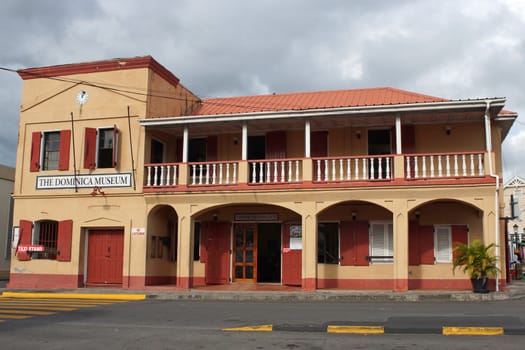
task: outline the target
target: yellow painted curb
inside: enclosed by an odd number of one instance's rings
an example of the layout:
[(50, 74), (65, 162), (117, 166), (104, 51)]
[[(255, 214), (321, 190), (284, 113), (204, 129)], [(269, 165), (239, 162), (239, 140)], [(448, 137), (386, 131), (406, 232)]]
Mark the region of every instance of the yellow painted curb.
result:
[(243, 327), (229, 328), (221, 329), (224, 331), (235, 331), (254, 332), (270, 332), (274, 329), (272, 325), (261, 325), (259, 326), (249, 326)]
[(384, 326), (339, 326), (329, 325), (327, 328), (327, 333), (340, 333), (361, 334), (384, 334)]
[(505, 330), (501, 327), (443, 327), (442, 334), (445, 335), (503, 335)]
[(59, 293), (17, 292), (3, 292), (2, 295), (4, 297), (17, 298), (26, 298), (55, 299), (88, 299), (111, 300), (144, 300), (147, 296), (144, 294), (95, 294), (73, 293)]

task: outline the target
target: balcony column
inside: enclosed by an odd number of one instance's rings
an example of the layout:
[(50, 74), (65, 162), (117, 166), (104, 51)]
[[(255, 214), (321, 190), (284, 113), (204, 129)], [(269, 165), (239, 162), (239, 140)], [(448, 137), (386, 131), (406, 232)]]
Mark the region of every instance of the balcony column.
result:
[(302, 289), (306, 291), (312, 291), (317, 289), (317, 262), (318, 258), (317, 253), (317, 218), (313, 211), (303, 214), (302, 219), (302, 273)]
[(311, 131), (310, 120), (306, 118), (305, 123), (305, 158), (302, 163), (302, 180), (304, 183), (313, 181), (313, 162), (311, 158)]
[(402, 150), (402, 140), (401, 123), (400, 114), (398, 113), (396, 114), (395, 125), (396, 145), (396, 154), (398, 155), (402, 154), (405, 150)]
[(311, 120), (307, 119), (305, 121), (305, 158), (310, 158), (311, 156), (311, 132), (310, 121)]
[(397, 292), (407, 291), (409, 287), (409, 273), (409, 263), (408, 259), (409, 255), (409, 237), (408, 233), (409, 227), (407, 204), (405, 200), (395, 200), (393, 204), (393, 251), (394, 255), (393, 278), (393, 290)]
[(177, 211), (179, 213), (178, 230), (178, 237), (177, 276), (177, 285), (179, 288), (188, 289), (192, 287), (193, 253), (193, 239), (192, 226), (193, 226), (191, 217), (188, 212), (187, 215), (182, 214)]
[(189, 131), (187, 126), (185, 126), (183, 130), (183, 144), (182, 161), (183, 163), (187, 163), (188, 161), (188, 155), (189, 135)]
[(241, 158), (244, 162), (245, 161), (247, 160), (248, 144), (248, 138), (247, 125), (246, 121), (243, 121), (242, 126), (242, 141), (241, 139), (242, 145), (242, 153)]

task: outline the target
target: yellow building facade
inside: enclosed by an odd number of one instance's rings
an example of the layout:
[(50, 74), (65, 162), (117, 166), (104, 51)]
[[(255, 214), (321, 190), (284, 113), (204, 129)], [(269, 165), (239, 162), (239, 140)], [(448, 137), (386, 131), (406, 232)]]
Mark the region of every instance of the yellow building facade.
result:
[(181, 84), (179, 79), (155, 60), (150, 56), (20, 70), (23, 86), (14, 194), (14, 239), (9, 288), (76, 288), (101, 285), (137, 289), (161, 286), (184, 289), (215, 284), (272, 284), (297, 286), (305, 290), (326, 289), (380, 289), (402, 291), (413, 289), (471, 289), (468, 276), (452, 271), (453, 246), (476, 239), (503, 247), (496, 251), (502, 272), (492, 289), (500, 289), (505, 283), (504, 224), (499, 220), (504, 206), (501, 179), (501, 144), (517, 115), (503, 110), (505, 98), (449, 100), (391, 88), (382, 88), (201, 99)]

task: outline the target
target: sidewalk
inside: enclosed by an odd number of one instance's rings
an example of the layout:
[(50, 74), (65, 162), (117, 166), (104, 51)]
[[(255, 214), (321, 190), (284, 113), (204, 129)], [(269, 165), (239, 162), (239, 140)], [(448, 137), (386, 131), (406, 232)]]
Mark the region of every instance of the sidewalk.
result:
[(498, 292), (491, 292), (487, 294), (479, 294), (468, 291), (444, 291), (412, 290), (405, 292), (358, 290), (319, 290), (307, 292), (298, 289), (283, 287), (273, 285), (266, 287), (258, 284), (256, 288), (250, 289), (242, 288), (237, 285), (231, 285), (218, 289), (210, 288), (199, 288), (188, 290), (180, 290), (164, 286), (154, 287), (149, 287), (143, 290), (134, 290), (114, 288), (48, 289), (44, 290), (32, 289), (12, 289), (6, 288), (7, 281), (1, 280), (0, 285), (0, 293), (30, 293), (35, 297), (47, 295), (54, 295), (62, 297), (109, 299), (114, 299), (120, 295), (124, 300), (141, 295), (145, 298), (150, 298), (166, 300), (213, 300), (248, 301), (278, 301), (297, 302), (318, 301), (326, 302), (349, 301), (402, 301), (407, 302), (430, 301), (491, 301), (525, 299), (525, 280), (515, 280)]

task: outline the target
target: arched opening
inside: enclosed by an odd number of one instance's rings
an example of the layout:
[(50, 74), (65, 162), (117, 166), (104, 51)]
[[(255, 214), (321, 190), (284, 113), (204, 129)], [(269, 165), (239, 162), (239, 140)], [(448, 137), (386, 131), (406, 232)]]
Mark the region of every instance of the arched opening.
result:
[(238, 283), (259, 284), (284, 284), (301, 285), (301, 260), (300, 249), (290, 248), (290, 230), (294, 227), (300, 227), (302, 217), (288, 209), (273, 205), (241, 203), (240, 204), (210, 208), (194, 216), (194, 235), (195, 253), (194, 272), (194, 285), (201, 285)]
[(178, 234), (177, 230), (178, 224), (178, 218), (177, 214), (173, 208), (167, 205), (160, 205), (151, 210), (148, 216), (146, 253), (146, 268), (145, 285), (157, 285), (176, 284), (177, 261), (178, 247), (177, 243), (178, 239)]

